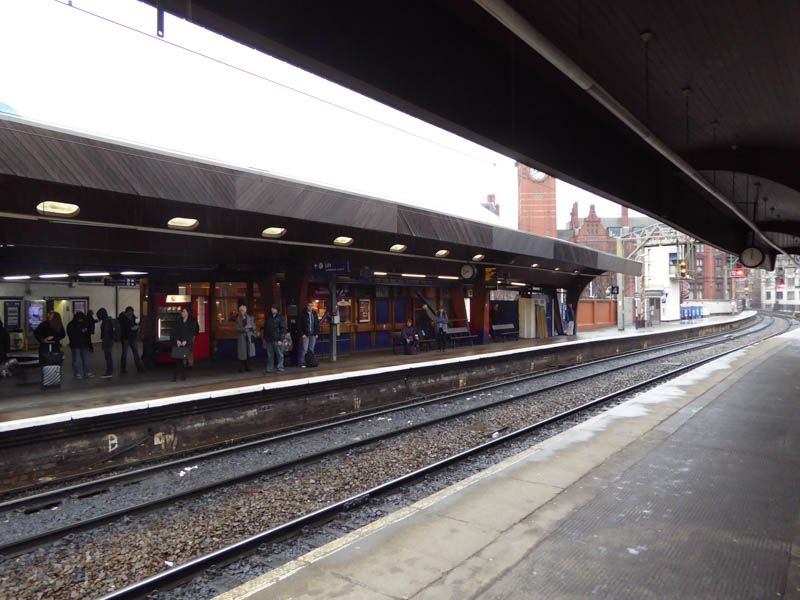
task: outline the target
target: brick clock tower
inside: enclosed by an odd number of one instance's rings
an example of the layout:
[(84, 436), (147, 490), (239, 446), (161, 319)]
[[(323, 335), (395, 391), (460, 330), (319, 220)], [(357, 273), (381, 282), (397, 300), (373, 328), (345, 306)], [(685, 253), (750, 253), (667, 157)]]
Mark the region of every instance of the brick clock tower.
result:
[(556, 198), (556, 180), (545, 173), (518, 163), (519, 230), (525, 231), (545, 236), (557, 237)]

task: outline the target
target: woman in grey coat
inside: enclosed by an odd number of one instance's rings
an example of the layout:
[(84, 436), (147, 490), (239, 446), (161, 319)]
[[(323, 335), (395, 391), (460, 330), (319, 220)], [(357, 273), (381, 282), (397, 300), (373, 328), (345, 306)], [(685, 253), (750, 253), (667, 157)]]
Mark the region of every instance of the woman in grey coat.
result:
[(248, 363), (248, 359), (255, 356), (255, 345), (254, 340), (256, 333), (256, 328), (254, 318), (247, 314), (247, 309), (246, 305), (240, 305), (238, 314), (235, 320), (235, 326), (238, 334), (237, 343), (237, 357), (240, 362), (239, 372), (248, 371), (252, 371)]

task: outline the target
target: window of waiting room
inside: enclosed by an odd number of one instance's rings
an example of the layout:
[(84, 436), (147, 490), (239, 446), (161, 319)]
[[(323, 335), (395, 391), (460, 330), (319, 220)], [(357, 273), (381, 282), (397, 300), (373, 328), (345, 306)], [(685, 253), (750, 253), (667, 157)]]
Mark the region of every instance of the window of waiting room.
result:
[[(266, 310), (257, 282), (252, 284), (252, 306), (248, 302), (248, 282), (217, 282), (214, 286), (214, 306), (212, 314), (212, 331), (215, 339), (235, 339), (237, 335), (234, 322), (237, 315), (240, 300), (248, 305), (248, 314), (254, 316), (258, 329), (262, 328), (265, 320)], [(210, 283), (186, 283), (179, 286), (184, 289), (186, 294), (208, 296), (210, 292)]]

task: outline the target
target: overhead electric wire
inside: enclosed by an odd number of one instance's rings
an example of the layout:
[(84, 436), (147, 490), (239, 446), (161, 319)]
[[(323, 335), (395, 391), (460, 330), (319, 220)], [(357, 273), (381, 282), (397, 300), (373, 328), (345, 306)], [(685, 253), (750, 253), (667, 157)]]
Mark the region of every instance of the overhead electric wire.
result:
[[(63, 5), (130, 31), (143, 35), (151, 40), (163, 43), (264, 81), (336, 108), (439, 147), (461, 155), (465, 157), (492, 166), (496, 165), (492, 162), (475, 156), (434, 140), (358, 111), (344, 106), (260, 74), (199, 51), (151, 34), (108, 17), (77, 6), (69, 0), (53, 0), (58, 4)], [(441, 130), (451, 135), (455, 134)], [(390, 106), (391, 110), (397, 110)], [(466, 139), (469, 143), (475, 143)], [(434, 125), (426, 124), (433, 127)]]

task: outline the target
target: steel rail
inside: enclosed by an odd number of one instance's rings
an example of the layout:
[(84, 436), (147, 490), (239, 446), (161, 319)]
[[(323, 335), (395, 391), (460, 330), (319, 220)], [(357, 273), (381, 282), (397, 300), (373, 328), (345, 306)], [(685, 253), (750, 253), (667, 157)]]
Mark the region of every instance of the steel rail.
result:
[[(105, 513), (80, 521), (0, 544), (0, 554), (15, 555), (58, 539), (68, 534), (75, 533), (96, 527), (121, 517), (144, 513), (175, 502), (192, 498), (212, 490), (240, 483), (261, 476), (280, 473), (293, 467), (308, 463), (321, 458), (371, 444), (412, 431), (469, 414), (516, 401), (588, 379), (604, 376), (615, 371), (639, 366), (651, 361), (690, 351), (703, 349), (713, 344), (712, 341), (692, 348), (677, 350), (668, 354), (649, 358), (634, 363), (617, 366), (599, 373), (592, 373), (572, 379), (568, 382), (551, 384), (536, 390), (528, 391), (415, 423), (396, 429), (324, 449), (268, 466), (256, 469), (159, 498)], [(490, 387), (499, 387), (519, 384), (518, 379), (503, 383), (493, 383)], [(452, 399), (448, 397), (426, 401), (408, 408)], [(581, 368), (588, 365), (580, 364), (566, 369), (553, 372), (548, 374), (556, 375), (573, 368)], [(472, 392), (452, 394), (457, 396)]]

